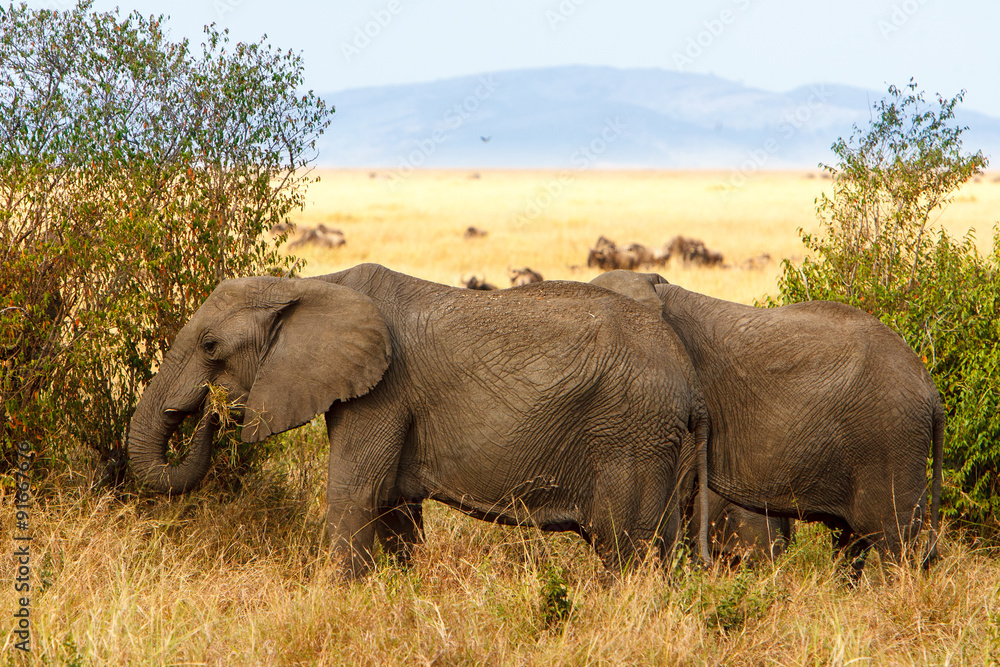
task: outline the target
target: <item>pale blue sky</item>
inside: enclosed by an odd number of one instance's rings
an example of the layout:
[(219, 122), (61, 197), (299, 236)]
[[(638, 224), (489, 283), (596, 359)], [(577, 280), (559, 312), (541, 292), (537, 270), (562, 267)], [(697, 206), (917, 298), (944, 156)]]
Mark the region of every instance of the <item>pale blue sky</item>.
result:
[[(255, 41), (267, 32), (271, 44), (303, 52), (308, 87), (322, 93), (357, 87), (423, 81), (496, 70), (574, 64), (675, 69), (712, 74), (769, 90), (782, 91), (818, 81), (885, 90), (886, 83), (905, 84), (912, 75), (926, 92), (950, 95), (967, 88), (965, 107), (1000, 117), (1000, 50), (996, 46), (996, 32), (1000, 22), (1000, 2), (989, 0), (718, 0), (695, 2), (644, 0), (358, 0), (347, 2), (241, 0), (97, 0), (94, 8), (169, 14), (171, 35), (200, 41), (201, 26), (212, 21), (229, 28), (236, 40)], [(31, 6), (70, 7), (66, 0), (31, 1)]]

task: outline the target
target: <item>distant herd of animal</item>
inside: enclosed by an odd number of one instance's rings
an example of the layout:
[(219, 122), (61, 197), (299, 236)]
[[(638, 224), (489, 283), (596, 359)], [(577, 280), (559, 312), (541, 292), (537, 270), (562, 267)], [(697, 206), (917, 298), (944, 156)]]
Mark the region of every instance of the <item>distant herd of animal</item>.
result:
[[(223, 281), (178, 334), (131, 418), (128, 449), (132, 467), (141, 483), (160, 493), (183, 493), (197, 487), (210, 467), (217, 421), (206, 407), (209, 386), (221, 386), (236, 405), (242, 440), (253, 443), (324, 415), (330, 443), (327, 512), (331, 549), (342, 558), (347, 576), (360, 576), (372, 566), (375, 544), (404, 564), (422, 538), (422, 501), (432, 498), (486, 521), (579, 533), (614, 572), (685, 543), (705, 562), (747, 554), (765, 557), (779, 553), (793, 536), (794, 520), (819, 521), (833, 529), (833, 544), (856, 575), (871, 547), (897, 562), (908, 552), (929, 513), (931, 526), (923, 564), (936, 558), (944, 415), (938, 391), (920, 360), (901, 338), (870, 315), (841, 304), (816, 301), (768, 309), (740, 305), (691, 292), (654, 274), (612, 269), (588, 283), (543, 280), (534, 272), (510, 277), (525, 283), (506, 289), (467, 289), (428, 282), (370, 263), (343, 271), (309, 279), (252, 277)], [(199, 418), (189, 452), (179, 464), (167, 461), (168, 440), (187, 417)], [(933, 456), (930, 490), (925, 476), (929, 450)]]
[[(651, 248), (636, 242), (620, 245), (601, 235), (588, 254), (587, 267), (595, 267), (605, 271), (620, 269), (632, 270), (661, 267), (674, 257), (686, 265), (709, 267), (725, 267), (723, 253), (707, 248), (703, 241), (678, 235), (660, 248)], [(281, 223), (271, 228), (271, 235), (298, 233), (289, 244), (289, 249), (311, 246), (323, 249), (336, 249), (346, 244), (346, 238), (342, 230), (329, 228), (325, 224), (299, 229), (288, 223)], [(541, 274), (529, 268), (509, 269), (510, 286), (518, 286), (543, 280)], [(470, 289), (489, 290), (500, 288), (483, 278), (474, 275), (462, 280), (462, 285)], [(745, 260), (738, 266), (743, 269), (756, 270), (764, 268), (771, 260), (771, 256), (765, 253)], [(474, 226), (468, 226), (462, 235), (467, 240), (486, 238), (489, 232)]]

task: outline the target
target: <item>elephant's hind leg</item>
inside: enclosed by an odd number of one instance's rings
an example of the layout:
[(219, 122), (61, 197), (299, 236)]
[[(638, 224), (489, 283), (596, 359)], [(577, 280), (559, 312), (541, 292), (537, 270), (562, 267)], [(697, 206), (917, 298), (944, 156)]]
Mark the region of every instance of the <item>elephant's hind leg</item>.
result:
[(394, 506), (383, 508), (376, 524), (376, 534), (382, 545), (383, 551), (399, 565), (406, 566), (410, 563), (414, 546), (421, 543), (423, 539), (422, 504), (418, 502), (407, 502), (403, 501)]
[(667, 475), (643, 474), (600, 475), (595, 491), (590, 530), (595, 548), (608, 569), (615, 573), (639, 567), (648, 555), (663, 556), (674, 543), (678, 532), (677, 502), (670, 495), (673, 491), (666, 482)]
[(872, 544), (870, 540), (855, 533), (843, 520), (835, 522), (825, 521), (826, 525), (832, 529), (834, 557), (841, 560), (846, 568), (852, 585), (856, 584), (860, 577)]

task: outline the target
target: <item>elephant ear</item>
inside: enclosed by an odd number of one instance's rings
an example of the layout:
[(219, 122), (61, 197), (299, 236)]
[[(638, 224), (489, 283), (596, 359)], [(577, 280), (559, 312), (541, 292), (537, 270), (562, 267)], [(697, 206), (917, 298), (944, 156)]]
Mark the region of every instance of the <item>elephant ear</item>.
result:
[(311, 279), (292, 279), (275, 281), (261, 294), (258, 306), (273, 311), (273, 320), (269, 329), (270, 343), (265, 350), (247, 401), (242, 432), (244, 442), (255, 442), (306, 423), (316, 415), (327, 411), (336, 400), (345, 401), (366, 394), (380, 381), (390, 362), (391, 349), (389, 332), (381, 313), (370, 297), (346, 287)]
[(655, 289), (655, 285), (670, 283), (657, 273), (641, 273), (625, 270), (614, 270), (597, 276), (590, 283), (629, 297), (659, 316), (662, 312), (662, 303)]

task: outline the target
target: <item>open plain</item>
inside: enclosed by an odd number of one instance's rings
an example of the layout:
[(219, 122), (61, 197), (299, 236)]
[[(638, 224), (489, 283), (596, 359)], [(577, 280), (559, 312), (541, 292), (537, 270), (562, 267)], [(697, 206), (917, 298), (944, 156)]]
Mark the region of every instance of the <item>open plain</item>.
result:
[[(336, 249), (297, 247), (294, 254), (307, 260), (303, 275), (321, 275), (365, 262), (378, 262), (400, 272), (455, 286), (473, 274), (501, 287), (509, 286), (508, 269), (529, 266), (547, 279), (591, 280), (599, 270), (587, 267), (588, 251), (601, 235), (621, 244), (636, 242), (657, 249), (678, 235), (696, 238), (725, 256), (722, 268), (695, 268), (673, 260), (657, 271), (676, 284), (720, 298), (747, 303), (775, 290), (781, 259), (801, 260), (805, 251), (797, 230), (817, 230), (815, 199), (832, 185), (822, 172), (762, 172), (743, 177), (738, 172), (606, 171), (415, 171), (405, 175), (393, 170), (325, 170), (314, 173), (321, 179), (309, 188), (307, 208), (291, 217), (301, 231), (320, 224), (343, 231), (347, 244)], [(935, 222), (957, 237), (976, 228), (980, 250), (989, 252), (993, 225), (1000, 219), (1000, 181), (990, 174), (966, 186)], [(472, 225), (488, 235), (466, 240), (463, 233)]]

